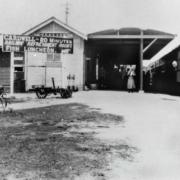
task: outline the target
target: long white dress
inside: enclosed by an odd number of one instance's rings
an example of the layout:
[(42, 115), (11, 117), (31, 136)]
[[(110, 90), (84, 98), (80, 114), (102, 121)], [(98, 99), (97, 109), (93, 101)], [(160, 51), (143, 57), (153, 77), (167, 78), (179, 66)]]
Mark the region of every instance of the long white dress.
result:
[(135, 74), (132, 70), (129, 74), (128, 80), (127, 83), (127, 89), (135, 89), (136, 88), (134, 78)]

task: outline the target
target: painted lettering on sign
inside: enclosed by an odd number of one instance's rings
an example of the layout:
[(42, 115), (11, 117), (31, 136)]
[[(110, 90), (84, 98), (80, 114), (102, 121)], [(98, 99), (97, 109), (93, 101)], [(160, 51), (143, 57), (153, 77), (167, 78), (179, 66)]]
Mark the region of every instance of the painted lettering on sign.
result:
[(65, 33), (38, 33), (33, 35), (36, 36), (47, 37), (51, 37), (64, 38), (73, 38), (73, 35), (69, 33), (63, 32)]
[(13, 52), (11, 51), (20, 52), (27, 51), (32, 52), (51, 53), (60, 53), (65, 52), (63, 53), (68, 53), (72, 54), (73, 52), (73, 40), (72, 38), (68, 38), (50, 37), (34, 36), (8, 35), (3, 35), (3, 51), (8, 52)]

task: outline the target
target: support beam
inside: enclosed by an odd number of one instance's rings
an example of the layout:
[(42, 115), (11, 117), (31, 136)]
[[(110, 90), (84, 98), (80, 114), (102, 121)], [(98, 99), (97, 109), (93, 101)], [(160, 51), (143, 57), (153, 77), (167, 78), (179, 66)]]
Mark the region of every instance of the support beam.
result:
[[(87, 75), (86, 75), (87, 74), (87, 70), (86, 70), (87, 68), (86, 67), (87, 65), (86, 64), (87, 62), (86, 62), (86, 54), (84, 49), (84, 52), (83, 52), (83, 77), (82, 78), (83, 78), (83, 86), (82, 86), (82, 90), (85, 90), (85, 81), (86, 81), (86, 77)], [(85, 49), (85, 48), (84, 48)]]
[[(140, 67), (139, 66), (140, 71), (140, 91), (143, 91), (143, 38), (141, 38), (140, 41), (140, 63), (139, 61)], [(141, 31), (141, 36), (143, 36), (143, 31)]]
[(141, 38), (146, 39), (173, 39), (174, 37), (174, 35), (90, 35), (89, 34), (88, 39), (143, 39)]
[(25, 91), (29, 90), (27, 89), (28, 85), (28, 64), (29, 66), (28, 61), (28, 53), (26, 50), (24, 53), (24, 59), (25, 63), (24, 67), (24, 71), (25, 75), (24, 73), (25, 79)]
[(143, 50), (143, 53), (145, 53), (155, 42), (159, 39), (155, 38), (157, 39), (152, 40), (150, 44), (146, 46)]
[(14, 93), (14, 52), (11, 52), (10, 61), (10, 94), (13, 95)]
[(99, 55), (97, 55), (96, 60), (96, 81), (100, 80), (99, 79)]

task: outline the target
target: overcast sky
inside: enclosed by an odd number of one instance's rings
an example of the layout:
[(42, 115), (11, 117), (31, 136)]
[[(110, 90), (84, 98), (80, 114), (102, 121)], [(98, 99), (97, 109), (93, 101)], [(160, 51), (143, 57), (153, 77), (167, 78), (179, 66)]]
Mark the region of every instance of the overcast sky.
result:
[[(69, 24), (70, 25), (84, 33), (87, 33), (110, 28), (133, 27), (138, 27), (146, 29), (155, 29), (164, 31), (176, 34), (180, 34), (180, 0), (69, 0), (70, 7)], [(52, 16), (54, 16), (63, 21), (65, 21), (65, 4), (66, 0), (0, 0), (0, 33), (13, 33), (15, 34), (22, 33), (32, 27)]]

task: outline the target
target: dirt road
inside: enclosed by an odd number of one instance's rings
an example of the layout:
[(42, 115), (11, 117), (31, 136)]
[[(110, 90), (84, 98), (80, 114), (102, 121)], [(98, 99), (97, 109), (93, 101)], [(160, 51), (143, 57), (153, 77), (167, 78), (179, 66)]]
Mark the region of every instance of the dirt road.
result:
[[(11, 105), (15, 112), (7, 114), (0, 114), (1, 138), (0, 142), (1, 152), (1, 175), (7, 179), (22, 179), (26, 177), (37, 179), (39, 178), (43, 179), (90, 179), (135, 180), (133, 179), (142, 180), (146, 179), (151, 180), (178, 180), (180, 177), (179, 169), (180, 165), (180, 152), (179, 154), (180, 145), (179, 141), (180, 135), (179, 126), (180, 128), (180, 113), (179, 108), (180, 102), (180, 98), (166, 95), (134, 93), (130, 94), (125, 92), (99, 91), (90, 91), (86, 92), (80, 92), (73, 95), (72, 99), (64, 100), (54, 97), (50, 97), (45, 100), (36, 100), (32, 94), (27, 98), (19, 96), (20, 102)], [(32, 107), (37, 108), (34, 110), (25, 110)], [(45, 107), (50, 105), (56, 105), (58, 106)], [(25, 109), (19, 111), (16, 109)], [(66, 104), (61, 106), (58, 104)]]

